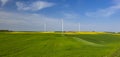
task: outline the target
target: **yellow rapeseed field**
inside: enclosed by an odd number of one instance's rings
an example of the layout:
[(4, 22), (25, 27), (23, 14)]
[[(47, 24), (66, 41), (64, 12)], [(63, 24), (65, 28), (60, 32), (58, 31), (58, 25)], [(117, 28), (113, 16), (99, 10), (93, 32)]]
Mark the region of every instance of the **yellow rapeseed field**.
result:
[[(46, 32), (8, 32), (11, 34), (35, 34), (46, 33), (50, 33), (61, 34), (61, 33), (54, 32), (50, 31)], [(65, 32), (62, 34), (107, 34), (104, 32)]]
[(78, 32), (78, 34), (107, 34), (104, 32)]
[(107, 34), (104, 32), (66, 32), (63, 34)]

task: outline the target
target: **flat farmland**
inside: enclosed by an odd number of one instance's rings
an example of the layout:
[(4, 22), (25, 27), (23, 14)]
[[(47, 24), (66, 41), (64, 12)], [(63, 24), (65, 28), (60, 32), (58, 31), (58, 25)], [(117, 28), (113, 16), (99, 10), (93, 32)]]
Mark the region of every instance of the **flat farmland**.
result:
[(14, 32), (7, 32), (5, 33), (0, 33), (0, 57), (120, 57), (120, 35), (118, 34), (76, 34), (72, 33), (74, 34), (68, 34), (70, 33), (62, 35), (59, 33), (47, 33), (31, 32), (23, 32), (25, 33), (17, 32), (18, 33)]

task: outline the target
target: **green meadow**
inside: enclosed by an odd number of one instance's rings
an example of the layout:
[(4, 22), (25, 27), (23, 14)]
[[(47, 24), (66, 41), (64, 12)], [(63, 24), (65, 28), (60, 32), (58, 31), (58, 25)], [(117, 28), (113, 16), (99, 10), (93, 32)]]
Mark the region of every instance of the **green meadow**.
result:
[(59, 33), (37, 33), (39, 32), (33, 33), (32, 32), (26, 33), (13, 33), (9, 32), (3, 33), (5, 32), (1, 33), (0, 34), (0, 57), (120, 57), (120, 35), (114, 34), (66, 34), (62, 35)]

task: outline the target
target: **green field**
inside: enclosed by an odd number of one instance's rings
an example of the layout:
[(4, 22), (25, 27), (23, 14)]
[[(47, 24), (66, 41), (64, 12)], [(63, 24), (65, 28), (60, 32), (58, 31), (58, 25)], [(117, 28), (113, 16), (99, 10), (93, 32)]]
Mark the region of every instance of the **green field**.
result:
[(0, 33), (0, 57), (120, 57), (120, 35), (110, 34), (65, 34), (63, 35), (55, 33), (29, 33), (31, 32), (27, 33), (13, 33), (9, 32), (7, 33)]

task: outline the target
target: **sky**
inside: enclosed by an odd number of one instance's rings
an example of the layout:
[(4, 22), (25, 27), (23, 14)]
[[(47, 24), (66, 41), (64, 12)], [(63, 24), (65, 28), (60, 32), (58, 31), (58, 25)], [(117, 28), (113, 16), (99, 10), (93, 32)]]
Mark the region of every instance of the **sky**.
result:
[(44, 31), (44, 24), (46, 24), (46, 27), (47, 31), (61, 31), (61, 20), (63, 19), (64, 26), (64, 30), (67, 31), (78, 31), (79, 29), (79, 22), (80, 24), (80, 30), (83, 31), (105, 31), (116, 32), (120, 32), (120, 12), (120, 0), (0, 0), (0, 30), (6, 30), (23, 31)]

